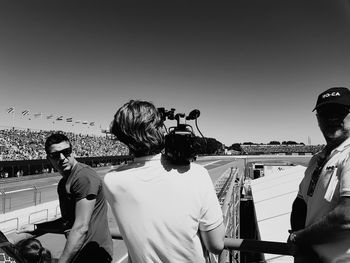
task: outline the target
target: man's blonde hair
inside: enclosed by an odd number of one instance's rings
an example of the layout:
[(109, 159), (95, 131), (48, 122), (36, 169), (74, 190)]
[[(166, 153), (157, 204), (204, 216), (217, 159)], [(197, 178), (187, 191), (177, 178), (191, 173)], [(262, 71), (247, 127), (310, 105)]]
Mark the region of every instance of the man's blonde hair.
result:
[(160, 114), (155, 106), (151, 102), (136, 100), (131, 100), (124, 104), (116, 113), (110, 127), (110, 132), (116, 136), (118, 140), (127, 145), (134, 155), (137, 157), (160, 153), (164, 146), (164, 138), (163, 121)]

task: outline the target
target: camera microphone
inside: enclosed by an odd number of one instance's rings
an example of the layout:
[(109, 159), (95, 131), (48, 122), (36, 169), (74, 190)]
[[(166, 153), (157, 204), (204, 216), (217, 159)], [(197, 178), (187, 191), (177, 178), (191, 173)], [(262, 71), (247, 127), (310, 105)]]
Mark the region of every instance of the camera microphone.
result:
[(197, 119), (200, 115), (200, 111), (197, 109), (193, 110), (192, 110), (186, 118), (186, 120), (192, 120)]

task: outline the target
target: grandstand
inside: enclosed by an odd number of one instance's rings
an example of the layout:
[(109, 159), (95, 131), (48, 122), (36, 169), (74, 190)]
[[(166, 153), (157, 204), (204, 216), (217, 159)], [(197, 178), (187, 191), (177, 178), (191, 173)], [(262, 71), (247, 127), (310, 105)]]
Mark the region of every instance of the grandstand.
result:
[(304, 145), (300, 144), (294, 145), (271, 145), (267, 144), (265, 145), (241, 145), (242, 150), (241, 154), (254, 155), (264, 155), (268, 154), (283, 155), (291, 155), (295, 154), (300, 155), (312, 155), (321, 150), (324, 146), (325, 145)]
[[(1, 150), (0, 157), (0, 161), (29, 160), (45, 159), (46, 157), (44, 146), (46, 138), (52, 133), (58, 131), (50, 131), (26, 129), (10, 128), (12, 129), (0, 129), (0, 144)], [(127, 147), (121, 143), (109, 137), (93, 135), (77, 134), (69, 132), (62, 132), (71, 140), (76, 157), (89, 157), (112, 156), (128, 155), (129, 153)]]
[[(0, 147), (1, 151), (0, 156), (0, 161), (31, 160), (46, 159), (46, 154), (44, 148), (44, 144), (47, 137), (53, 132), (58, 132), (51, 130), (49, 131), (41, 130), (14, 128), (10, 128), (6, 129), (0, 129)], [(78, 134), (70, 132), (61, 132), (69, 137), (73, 145), (74, 150), (77, 157), (92, 157), (129, 155), (128, 148), (118, 141), (114, 139), (112, 135), (107, 136), (97, 135)], [(249, 155), (266, 155), (270, 154), (277, 155), (312, 155), (321, 150), (325, 145), (304, 145), (300, 144), (294, 145), (279, 145), (261, 144), (245, 145), (241, 145), (241, 151), (229, 152), (236, 155), (242, 154)]]

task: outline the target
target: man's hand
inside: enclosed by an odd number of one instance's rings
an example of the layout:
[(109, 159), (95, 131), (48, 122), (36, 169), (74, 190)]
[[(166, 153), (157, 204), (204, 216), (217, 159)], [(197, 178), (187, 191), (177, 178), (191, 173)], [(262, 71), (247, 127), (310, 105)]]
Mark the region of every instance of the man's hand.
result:
[(298, 253), (298, 247), (295, 243), (295, 239), (294, 235), (293, 237), (294, 233), (290, 233), (289, 238), (288, 236), (287, 243), (288, 247), (291, 254), (291, 255), (295, 257)]
[(287, 243), (289, 250), (291, 254), (294, 258), (294, 263), (305, 263), (316, 262), (320, 262), (318, 256), (314, 251), (310, 245), (306, 245), (302, 243), (300, 243), (300, 239), (299, 238), (297, 242), (297, 235), (301, 230), (293, 232), (290, 231), (290, 234), (288, 238)]

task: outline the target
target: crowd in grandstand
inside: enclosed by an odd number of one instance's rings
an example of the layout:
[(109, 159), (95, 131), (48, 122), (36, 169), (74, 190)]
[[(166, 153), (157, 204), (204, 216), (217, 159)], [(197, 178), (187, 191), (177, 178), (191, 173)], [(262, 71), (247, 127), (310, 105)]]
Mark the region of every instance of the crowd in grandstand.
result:
[[(0, 145), (1, 149), (0, 154), (0, 161), (21, 160), (45, 159), (46, 155), (44, 147), (45, 139), (54, 131), (42, 131), (44, 130), (37, 131), (28, 129), (24, 130), (12, 128), (14, 129), (4, 129), (0, 130)], [(91, 157), (106, 156), (127, 155), (128, 151), (127, 147), (119, 142), (105, 136), (98, 136), (63, 132), (71, 141), (77, 157)]]
[(325, 145), (303, 145), (299, 144), (301, 145), (241, 145), (243, 155), (244, 154), (252, 155), (259, 154), (288, 154), (297, 153), (314, 154), (320, 151), (324, 146)]
[[(36, 130), (26, 129), (19, 129), (14, 128), (10, 129), (0, 129), (0, 161), (21, 160), (25, 160), (46, 159), (46, 154), (44, 148), (44, 143), (46, 139), (53, 131)], [(105, 136), (78, 134), (67, 132), (62, 132), (69, 137), (73, 145), (77, 157), (92, 157), (105, 156), (128, 155), (128, 148), (120, 142)], [(250, 155), (261, 154), (281, 154), (304, 153), (314, 154), (321, 150), (325, 145), (282, 145), (270, 145), (254, 144), (252, 145), (240, 145), (242, 150), (239, 154), (246, 154)]]

